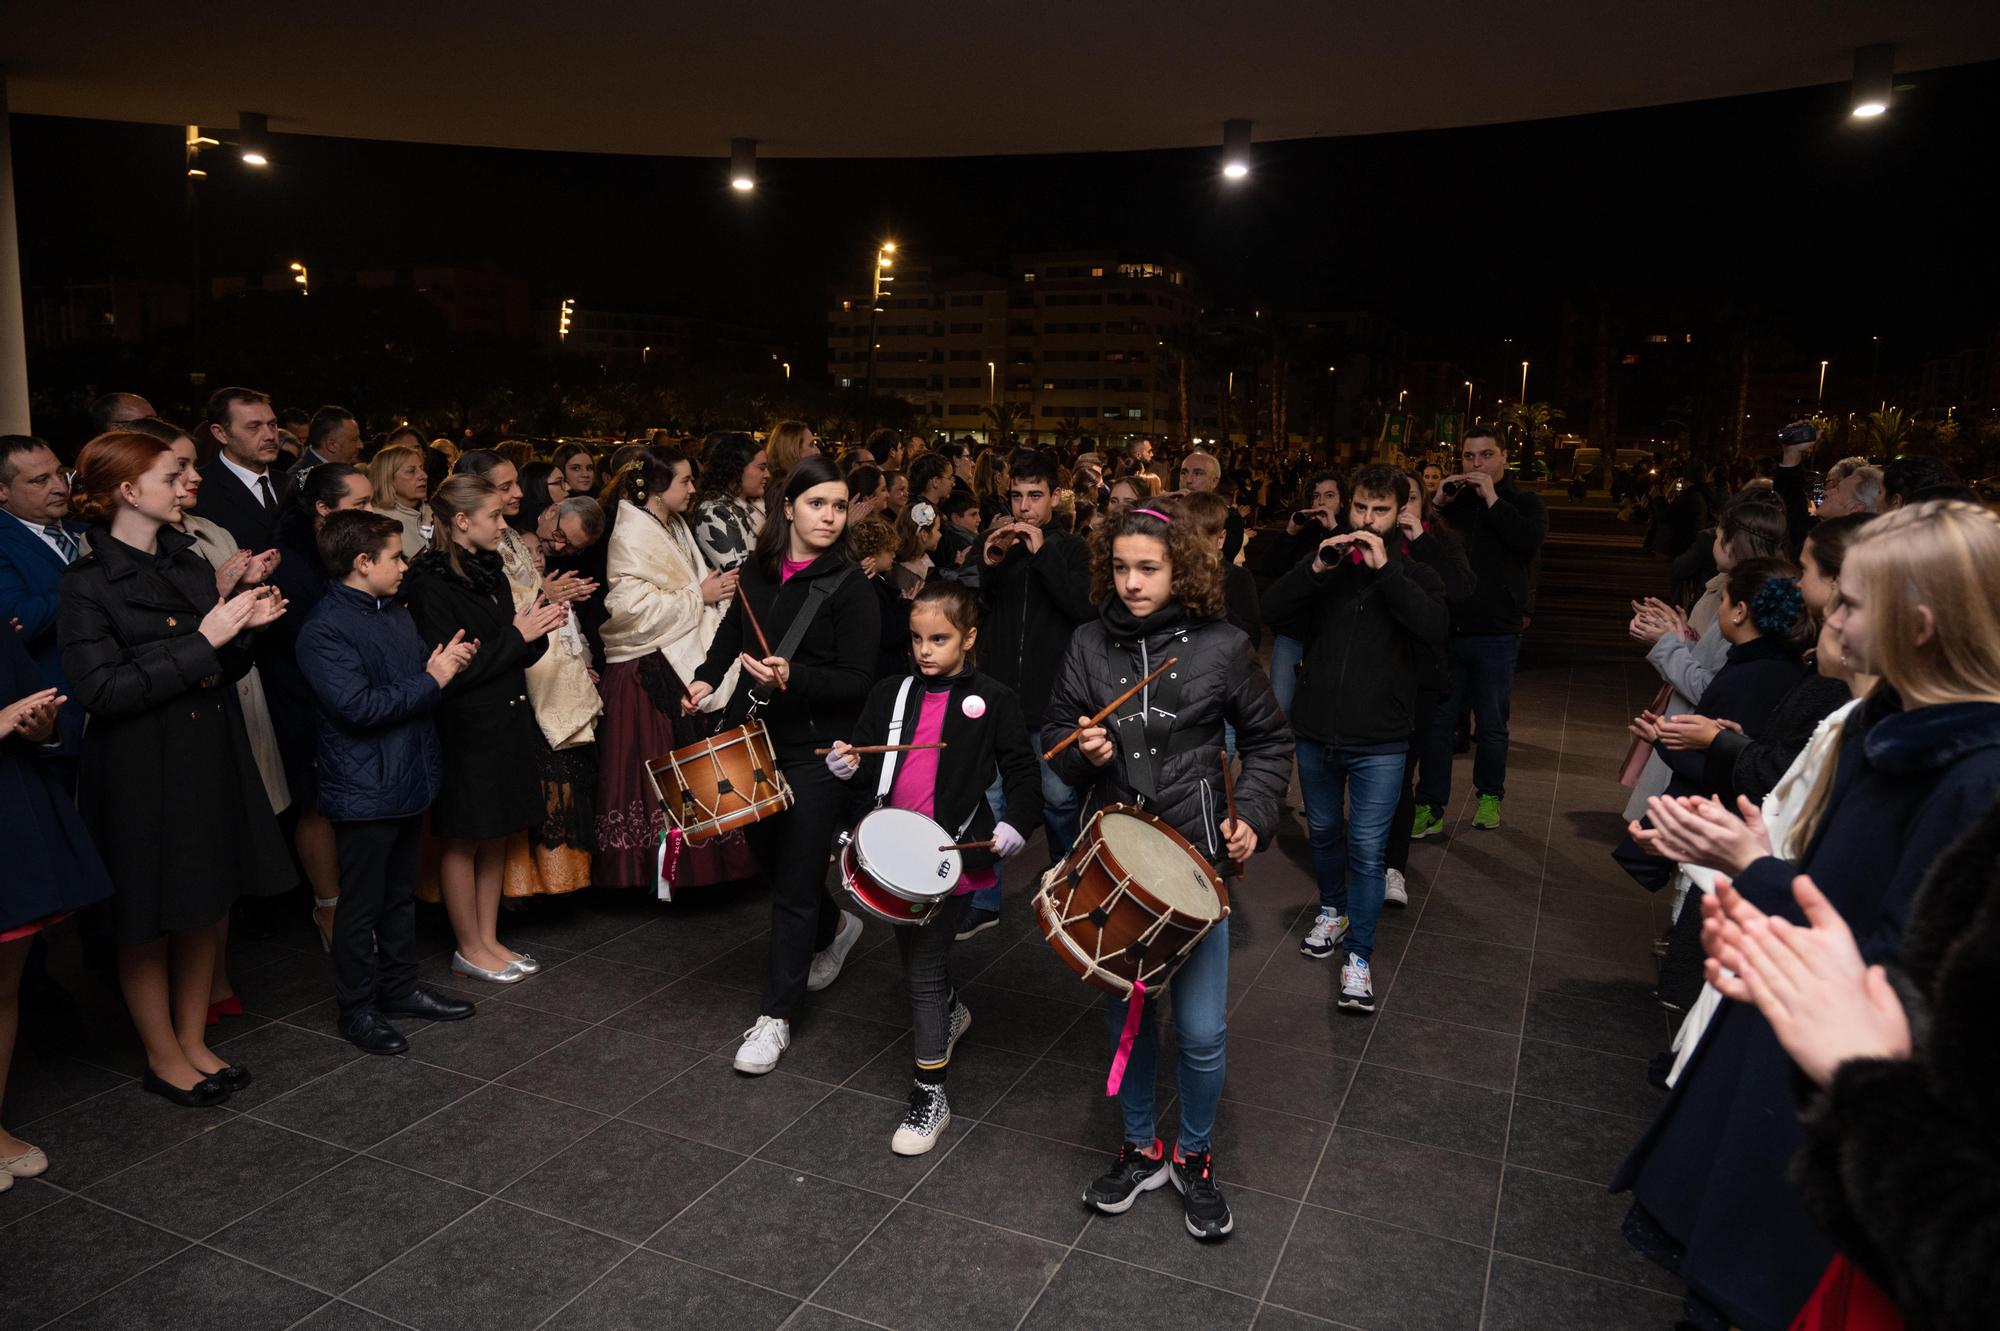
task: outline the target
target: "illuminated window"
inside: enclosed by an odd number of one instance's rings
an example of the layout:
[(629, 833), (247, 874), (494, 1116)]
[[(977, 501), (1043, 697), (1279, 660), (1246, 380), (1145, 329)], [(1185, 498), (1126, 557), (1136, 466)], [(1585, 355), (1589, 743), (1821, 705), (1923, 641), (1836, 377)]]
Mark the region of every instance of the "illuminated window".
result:
[(1104, 270), (1102, 266), (1093, 266), (1090, 270), (1090, 276), (1093, 278), (1102, 278), (1104, 275)]
[(1648, 336), (1647, 341), (1653, 344), (1667, 344), (1670, 340), (1669, 335), (1664, 333), (1655, 333)]

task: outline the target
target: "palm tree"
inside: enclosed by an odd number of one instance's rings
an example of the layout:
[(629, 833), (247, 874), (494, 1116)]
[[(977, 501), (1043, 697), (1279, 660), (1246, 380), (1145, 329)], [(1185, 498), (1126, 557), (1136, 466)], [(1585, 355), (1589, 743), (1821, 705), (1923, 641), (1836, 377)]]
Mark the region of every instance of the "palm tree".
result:
[(1879, 455), (1886, 460), (1893, 459), (1910, 433), (1911, 422), (1900, 408), (1889, 407), (1869, 413), (1859, 421), (1859, 430), (1862, 438), (1868, 442), (1870, 455)]
[(999, 401), (985, 405), (982, 412), (993, 443), (1011, 444), (1016, 433), (1025, 426), (1031, 426), (1030, 409), (1024, 404)]
[(1191, 409), (1191, 385), (1193, 373), (1202, 348), (1195, 326), (1190, 322), (1164, 330), (1159, 347), (1173, 368), (1173, 389), (1175, 396), (1177, 436), (1182, 443), (1191, 437), (1192, 426)]
[(1505, 406), (1498, 415), (1498, 422), (1506, 433), (1509, 442), (1520, 446), (1519, 462), (1524, 466), (1534, 458), (1536, 444), (1545, 442), (1553, 437), (1554, 427), (1566, 420), (1566, 412), (1545, 401), (1532, 403), (1516, 403)]
[(1086, 427), (1081, 419), (1073, 413), (1060, 419), (1055, 425), (1055, 434), (1058, 443), (1065, 446), (1071, 445), (1084, 436)]

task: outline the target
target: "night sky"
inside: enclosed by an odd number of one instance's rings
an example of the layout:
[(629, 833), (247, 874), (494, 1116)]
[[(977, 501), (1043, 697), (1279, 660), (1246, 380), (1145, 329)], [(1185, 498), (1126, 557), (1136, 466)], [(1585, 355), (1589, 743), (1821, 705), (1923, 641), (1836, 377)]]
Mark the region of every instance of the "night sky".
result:
[[(1597, 290), (1621, 305), (1682, 296), (1762, 307), (1806, 358), (1837, 357), (1880, 333), (1888, 362), (1959, 348), (2000, 324), (1990, 305), (2000, 283), (1992, 162), (2000, 159), (2000, 64), (1905, 75), (1894, 111), (1873, 123), (1849, 119), (1846, 86), (1501, 127), (1259, 145), (1256, 171), (1245, 187), (1224, 187), (1213, 151), (936, 160), (763, 160), (755, 196), (727, 189), (724, 162), (440, 147), (277, 136), (270, 172), (253, 174), (220, 160), (206, 183), (210, 272), (275, 271), (297, 257), (323, 269), (486, 263), (530, 278), (539, 294), (732, 318), (770, 327), (816, 362), (826, 284), (842, 272), (864, 277), (876, 238), (890, 234), (916, 254), (1099, 246), (1174, 252), (1199, 268), (1205, 304), (1378, 309), (1410, 330), (1412, 356), (1477, 360), (1504, 335), (1533, 355), (1552, 352), (1560, 301)], [(117, 275), (181, 278), (187, 270), (179, 128), (16, 116), (12, 130), (26, 281), (32, 286)]]

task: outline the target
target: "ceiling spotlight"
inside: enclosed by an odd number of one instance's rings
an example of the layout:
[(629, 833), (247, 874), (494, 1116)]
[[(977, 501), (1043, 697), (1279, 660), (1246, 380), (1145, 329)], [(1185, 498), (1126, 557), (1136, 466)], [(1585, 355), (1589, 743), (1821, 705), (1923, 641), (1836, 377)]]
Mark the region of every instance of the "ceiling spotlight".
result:
[(1856, 118), (1872, 118), (1885, 114), (1892, 100), (1894, 67), (1893, 59), (1894, 47), (1888, 44), (1876, 44), (1858, 48), (1855, 52), (1854, 71), (1851, 89), (1851, 115)]
[(239, 134), (238, 143), (240, 160), (246, 165), (257, 167), (268, 167), (268, 117), (261, 113), (242, 112), (239, 116)]
[(1230, 180), (1241, 180), (1249, 175), (1251, 160), (1251, 142), (1252, 122), (1247, 119), (1230, 119), (1224, 124), (1223, 175)]
[(732, 138), (731, 143), (730, 185), (739, 192), (749, 192), (756, 188), (756, 140), (751, 138)]

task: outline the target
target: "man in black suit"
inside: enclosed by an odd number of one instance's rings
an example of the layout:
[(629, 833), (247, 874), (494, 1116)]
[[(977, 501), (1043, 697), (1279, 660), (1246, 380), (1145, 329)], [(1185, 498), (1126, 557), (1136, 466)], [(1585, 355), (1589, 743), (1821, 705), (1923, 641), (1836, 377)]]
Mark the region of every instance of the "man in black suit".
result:
[(361, 441), (358, 423), (352, 413), (340, 406), (327, 405), (321, 407), (312, 415), (307, 431), (307, 447), (297, 463), (297, 468), (308, 468), (330, 462), (352, 464), (356, 462), (360, 452)]
[(278, 453), (276, 419), (267, 395), (249, 388), (225, 387), (211, 395), (205, 407), (206, 427), (211, 445), (217, 449), (216, 465), (205, 467), (202, 516), (225, 528), (245, 552), (258, 553), (273, 547), (279, 503), (279, 480), (272, 469)]

